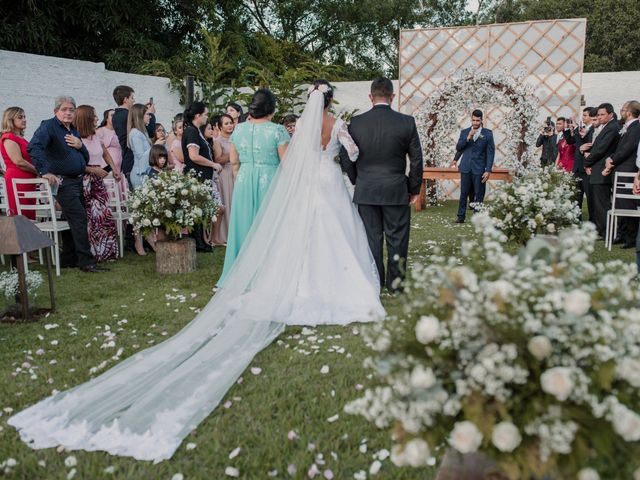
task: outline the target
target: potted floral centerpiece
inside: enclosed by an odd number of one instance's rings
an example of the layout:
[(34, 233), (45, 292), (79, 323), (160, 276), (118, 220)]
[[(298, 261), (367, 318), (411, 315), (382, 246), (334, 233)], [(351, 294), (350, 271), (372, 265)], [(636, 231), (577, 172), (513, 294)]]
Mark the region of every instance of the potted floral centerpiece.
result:
[(159, 273), (182, 273), (194, 271), (196, 267), (195, 242), (191, 239), (182, 235), (191, 232), (196, 224), (206, 224), (214, 220), (219, 206), (212, 197), (212, 186), (210, 181), (201, 182), (192, 174), (184, 174), (172, 171), (167, 171), (146, 180), (141, 187), (132, 192), (129, 204), (130, 220), (135, 232), (143, 235), (156, 234), (159, 240), (156, 245), (156, 265)]
[(524, 244), (534, 235), (554, 235), (564, 228), (574, 226), (580, 221), (581, 213), (575, 201), (576, 179), (572, 174), (551, 166), (544, 168), (534, 167), (516, 175), (512, 182), (503, 182), (492, 190), (492, 200), (480, 206), (495, 220), (495, 226), (505, 234), (508, 239)]
[[(640, 479), (640, 292), (635, 265), (614, 261), (599, 264), (590, 262), (596, 235), (591, 223), (561, 231), (557, 239), (533, 238), (518, 256), (505, 251), (506, 236), (495, 228), (491, 218), (481, 212), (472, 219), (479, 239), (463, 243), (464, 260), (433, 256), (427, 265), (414, 267), (403, 314), (367, 328), (364, 336), (375, 352), (366, 362), (378, 379), (360, 398), (346, 405), (345, 411), (363, 416), (380, 428), (391, 428), (394, 444), (390, 458), (397, 467), (441, 467), (441, 478), (576, 479)], [(470, 465), (474, 471), (459, 473)]]

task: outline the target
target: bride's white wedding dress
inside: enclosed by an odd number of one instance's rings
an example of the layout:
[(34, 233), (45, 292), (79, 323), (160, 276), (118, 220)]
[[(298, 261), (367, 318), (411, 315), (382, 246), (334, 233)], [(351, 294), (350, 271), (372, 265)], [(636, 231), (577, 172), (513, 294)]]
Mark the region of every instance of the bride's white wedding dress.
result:
[(273, 341), (287, 325), (343, 324), (380, 319), (386, 314), (379, 300), (379, 280), (362, 223), (344, 184), (340, 168), (334, 159), (343, 143), (354, 161), (358, 152), (342, 121), (336, 120), (327, 148), (320, 146), (324, 96), (317, 89), (310, 96), (284, 160), (239, 255), (222, 288), (192, 322), (164, 343), (135, 354), (101, 375), (70, 390), (51, 396), (11, 417), (8, 423), (18, 429), (22, 439), (35, 449), (64, 445), (67, 449), (98, 450), (143, 460), (159, 461), (170, 458), (183, 440), (216, 406), (258, 352)]

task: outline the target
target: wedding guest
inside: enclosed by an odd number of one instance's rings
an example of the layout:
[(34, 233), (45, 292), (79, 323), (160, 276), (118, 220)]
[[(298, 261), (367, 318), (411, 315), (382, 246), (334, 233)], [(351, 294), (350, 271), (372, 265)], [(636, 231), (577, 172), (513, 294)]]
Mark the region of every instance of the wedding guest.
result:
[(216, 114), (211, 117), (209, 121), (211, 125), (212, 129), (212, 138), (214, 142), (219, 137), (220, 133), (219, 123), (220, 115)]
[(109, 204), (109, 195), (102, 179), (109, 174), (104, 168), (108, 166), (111, 170), (116, 181), (121, 179), (120, 172), (105, 146), (96, 132), (97, 118), (94, 107), (87, 105), (82, 105), (77, 108), (76, 121), (76, 126), (89, 155), (89, 159), (83, 179), (83, 193), (87, 217), (88, 237), (91, 253), (96, 261), (100, 262), (118, 259), (118, 242), (116, 225)]
[(572, 172), (574, 163), (574, 158), (576, 149), (574, 144), (570, 144), (567, 139), (570, 130), (573, 125), (572, 120), (561, 117), (556, 120), (557, 142), (557, 155), (555, 165), (567, 172)]
[(609, 103), (603, 103), (597, 109), (598, 123), (601, 129), (594, 132), (594, 139), (589, 151), (585, 152), (585, 167), (591, 168), (590, 185), (592, 189), (594, 202), (594, 219), (598, 234), (604, 239), (606, 228), (606, 218), (607, 212), (611, 207), (611, 195), (612, 185), (611, 176), (602, 175), (606, 165), (606, 161), (615, 151), (619, 138), (619, 125), (615, 119), (613, 106)]
[[(213, 154), (210, 146), (199, 129), (208, 123), (208, 110), (205, 104), (199, 101), (195, 101), (184, 111), (184, 128), (182, 140), (182, 148), (185, 161), (184, 173), (188, 173), (193, 172), (201, 181), (212, 180), (214, 170), (220, 170), (221, 166), (213, 162)], [(192, 235), (195, 238), (197, 251), (204, 252), (212, 252), (212, 247), (204, 243), (202, 226), (198, 224), (194, 228)]]
[(139, 187), (142, 183), (142, 178), (148, 167), (149, 152), (153, 144), (147, 135), (146, 127), (150, 120), (150, 115), (146, 106), (141, 104), (135, 104), (130, 108), (127, 126), (127, 145), (131, 150), (133, 157), (133, 164), (130, 175), (131, 184), (133, 188)]
[[(106, 147), (116, 168), (116, 170), (122, 173), (122, 150), (116, 133), (113, 127), (113, 117), (115, 110), (110, 108), (103, 113), (103, 120), (95, 132), (101, 141)], [(124, 201), (124, 192), (127, 187), (126, 180), (123, 173), (118, 183), (118, 185), (123, 199)]]
[[(175, 124), (178, 120), (182, 121), (183, 113), (179, 113), (174, 116), (172, 123), (172, 127), (171, 131), (169, 131), (166, 139), (165, 146), (171, 146), (173, 143), (175, 139), (175, 134), (173, 130)], [(169, 159), (171, 163), (171, 156)], [(170, 167), (172, 166), (171, 164)]]
[(570, 129), (566, 139), (569, 144), (575, 146), (574, 162), (572, 171), (577, 182), (576, 202), (582, 215), (583, 201), (586, 197), (588, 216), (588, 220), (593, 223), (594, 222), (593, 207), (593, 201), (590, 187), (589, 178), (584, 165), (585, 158), (584, 153), (581, 149), (582, 145), (591, 143), (594, 129), (594, 123), (596, 119), (597, 111), (594, 107), (586, 107), (582, 113), (581, 124), (576, 128)]
[(147, 171), (147, 176), (151, 178), (156, 176), (163, 172), (168, 170), (168, 158), (169, 154), (164, 146), (160, 144), (156, 144), (151, 147), (149, 155), (149, 168)]
[(542, 147), (542, 150), (540, 160), (542, 168), (543, 167), (553, 164), (557, 157), (557, 141), (558, 143), (557, 133), (554, 133), (555, 126), (554, 122), (552, 122), (550, 117), (548, 117), (545, 123), (541, 128), (541, 132), (536, 141), (536, 147)]
[(235, 102), (227, 103), (226, 109), (226, 113), (232, 117), (235, 125), (244, 121), (243, 114), (243, 110), (241, 106)]
[(156, 123), (156, 126), (154, 134), (152, 140), (154, 144), (165, 144), (167, 139), (167, 133), (164, 127), (161, 123)]
[(182, 142), (183, 130), (184, 121), (180, 118), (179, 120), (174, 120), (172, 127), (173, 139), (171, 143), (167, 143), (169, 146), (169, 168), (181, 173), (184, 169), (184, 159), (181, 142)]
[(285, 128), (291, 137), (292, 136), (293, 136), (296, 127), (296, 123), (298, 119), (298, 116), (294, 114), (289, 114), (283, 117), (282, 124)]
[(60, 96), (55, 99), (54, 110), (54, 117), (41, 123), (29, 144), (27, 149), (39, 174), (48, 181), (50, 185), (57, 185), (56, 199), (62, 209), (62, 213), (69, 224), (70, 230), (61, 232), (63, 249), (60, 260), (61, 266), (77, 266), (83, 271), (92, 273), (106, 271), (107, 269), (97, 266), (93, 257), (88, 239), (87, 222), (82, 183), (89, 159), (89, 154), (73, 124), (76, 114), (76, 104), (74, 98), (67, 96)]
[(463, 153), (458, 167), (461, 174), (459, 207), (458, 209), (456, 223), (464, 223), (466, 214), (468, 193), (472, 184), (475, 194), (474, 203), (483, 203), (486, 185), (492, 170), (495, 152), (495, 146), (492, 131), (483, 127), (483, 112), (479, 110), (473, 110), (471, 117), (471, 127), (462, 130), (456, 147), (457, 151)]
[[(614, 153), (605, 161), (606, 167), (602, 174), (613, 176), (613, 172), (633, 172), (637, 171), (636, 163), (638, 147), (640, 143), (640, 123), (638, 118), (640, 114), (640, 103), (634, 100), (623, 103), (620, 117), (624, 125), (621, 131), (618, 143)], [(619, 217), (618, 222), (618, 238), (614, 239), (614, 243), (621, 243), (624, 250), (635, 246), (638, 229), (638, 217)], [(636, 210), (638, 204), (637, 200), (624, 198), (616, 201), (616, 208), (631, 210)], [(631, 193), (626, 188), (622, 193)]]
[[(129, 147), (128, 138), (129, 133), (128, 126), (129, 109), (135, 104), (134, 91), (130, 86), (120, 85), (114, 88), (113, 93), (113, 97), (117, 107), (114, 111), (112, 119), (112, 124), (118, 138), (121, 147), (122, 155), (122, 170), (128, 182), (130, 187), (132, 187), (130, 176), (133, 167), (134, 161), (133, 153)], [(146, 132), (149, 137), (153, 137), (155, 133), (155, 105), (151, 104), (151, 108), (148, 108), (149, 118), (148, 125), (146, 125)]]
[[(27, 150), (28, 142), (23, 136), (27, 125), (25, 111), (19, 107), (10, 107), (4, 111), (2, 119), (2, 134), (0, 138), (0, 154), (5, 165), (4, 178), (6, 185), (6, 192), (8, 204), (8, 215), (18, 215), (14, 192), (13, 179), (32, 179), (38, 176)], [(17, 187), (19, 192), (34, 192), (37, 185), (21, 185)], [(24, 210), (23, 215), (30, 219), (35, 221), (35, 210)], [(35, 199), (25, 198), (20, 201), (27, 205), (35, 205)]]
[[(220, 193), (220, 179), (219, 170), (215, 168), (211, 179), (212, 185), (212, 194), (213, 198), (219, 206), (216, 220), (212, 221), (212, 226), (209, 238), (204, 240), (212, 246), (222, 245), (226, 242), (221, 241), (219, 233), (220, 227), (220, 218), (223, 217), (226, 209)], [(200, 127), (200, 132), (210, 146), (213, 157), (212, 158), (218, 167), (222, 168), (222, 165), (218, 162), (216, 160), (214, 148), (215, 136), (215, 132), (220, 132), (216, 123), (215, 127), (210, 121), (207, 124)]]
[(230, 162), (230, 148), (231, 144), (230, 139), (235, 127), (232, 117), (226, 114), (219, 115), (218, 123), (220, 134), (214, 143), (215, 162), (221, 165), (222, 169), (219, 175), (219, 185), (222, 202), (225, 206), (226, 214), (219, 216), (217, 222), (219, 225), (218, 239), (220, 244), (226, 244), (228, 236), (229, 222), (229, 216), (228, 212), (231, 212), (234, 183), (233, 171)]
[(249, 109), (250, 120), (237, 125), (230, 139), (230, 160), (235, 181), (230, 218), (229, 232), (223, 271), (218, 283), (220, 287), (233, 264), (259, 210), (264, 197), (283, 157), (290, 139), (284, 126), (270, 122), (276, 110), (276, 99), (272, 92), (266, 89), (259, 89), (253, 96)]

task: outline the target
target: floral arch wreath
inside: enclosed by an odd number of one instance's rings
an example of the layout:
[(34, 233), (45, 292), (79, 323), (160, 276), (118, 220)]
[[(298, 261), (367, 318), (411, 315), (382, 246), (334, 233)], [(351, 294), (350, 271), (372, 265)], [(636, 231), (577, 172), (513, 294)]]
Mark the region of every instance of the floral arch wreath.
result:
[(523, 76), (514, 76), (504, 71), (484, 71), (464, 70), (460, 77), (451, 77), (443, 82), (440, 88), (433, 92), (417, 110), (415, 117), (423, 149), (425, 166), (448, 167), (452, 162), (455, 150), (455, 142), (451, 142), (451, 132), (457, 130), (460, 113), (484, 106), (500, 106), (510, 108), (510, 113), (505, 116), (503, 132), (506, 138), (502, 145), (506, 158), (502, 165), (514, 171), (521, 171), (529, 166), (535, 154), (536, 129), (531, 127), (538, 123), (539, 102), (531, 86), (526, 84)]

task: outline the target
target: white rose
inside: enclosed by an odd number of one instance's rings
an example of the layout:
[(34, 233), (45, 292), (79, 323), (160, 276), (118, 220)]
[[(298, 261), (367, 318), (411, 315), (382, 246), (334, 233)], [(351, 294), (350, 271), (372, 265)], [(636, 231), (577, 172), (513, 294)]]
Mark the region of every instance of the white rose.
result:
[(427, 465), (427, 461), (431, 456), (428, 444), (423, 440), (419, 438), (415, 438), (407, 442), (404, 448), (404, 456), (407, 464), (413, 467), (421, 467)]
[(151, 225), (151, 221), (148, 219), (144, 219), (142, 222), (143, 226), (149, 226)]
[(584, 468), (578, 472), (578, 480), (600, 480), (600, 477), (597, 471), (591, 468)]
[(432, 387), (436, 382), (436, 378), (431, 368), (425, 368), (421, 365), (417, 365), (412, 371), (410, 378), (410, 382), (413, 388), (420, 389), (428, 389)]
[(160, 220), (156, 218), (154, 218), (152, 222), (152, 225), (155, 226), (160, 226), (161, 224)]
[(575, 289), (565, 295), (564, 302), (564, 308), (567, 313), (579, 316), (586, 314), (591, 306), (591, 298), (588, 293), (578, 289)]
[(528, 343), (527, 347), (529, 351), (536, 359), (541, 360), (549, 356), (552, 350), (552, 346), (549, 338), (543, 335), (538, 335), (531, 338)]
[(574, 385), (572, 378), (572, 372), (570, 368), (564, 367), (555, 367), (545, 371), (540, 377), (542, 390), (554, 396), (557, 400), (562, 401), (566, 400), (570, 395), (573, 389)]
[(165, 210), (165, 216), (169, 218), (173, 217), (173, 212), (169, 210)]
[(407, 466), (408, 464), (402, 445), (394, 445), (391, 450), (390, 458), (393, 464), (399, 467)]
[(518, 428), (512, 423), (504, 420), (495, 426), (492, 433), (492, 442), (495, 447), (502, 452), (511, 452), (520, 445), (522, 438)]
[(417, 340), (423, 344), (427, 344), (433, 341), (438, 337), (439, 325), (439, 321), (435, 316), (430, 315), (428, 316), (421, 316), (417, 323), (415, 328), (416, 336)]
[(615, 431), (627, 442), (632, 442), (640, 440), (640, 416), (622, 404), (617, 404), (612, 410), (612, 423)]
[(172, 196), (172, 197), (169, 198), (169, 203), (174, 204), (176, 203), (176, 198)]
[(190, 192), (186, 189), (182, 189), (181, 192), (180, 192), (182, 196), (187, 196), (189, 193)]
[(636, 359), (629, 358), (625, 358), (616, 365), (616, 376), (626, 381), (631, 385), (636, 388), (640, 388), (640, 360)]
[(476, 426), (471, 421), (464, 421), (456, 423), (449, 439), (449, 444), (459, 452), (464, 454), (468, 453), (472, 453), (478, 450), (483, 438), (482, 434)]
[(551, 223), (546, 226), (548, 232), (553, 233), (556, 231), (556, 228), (554, 224), (552, 223)]

